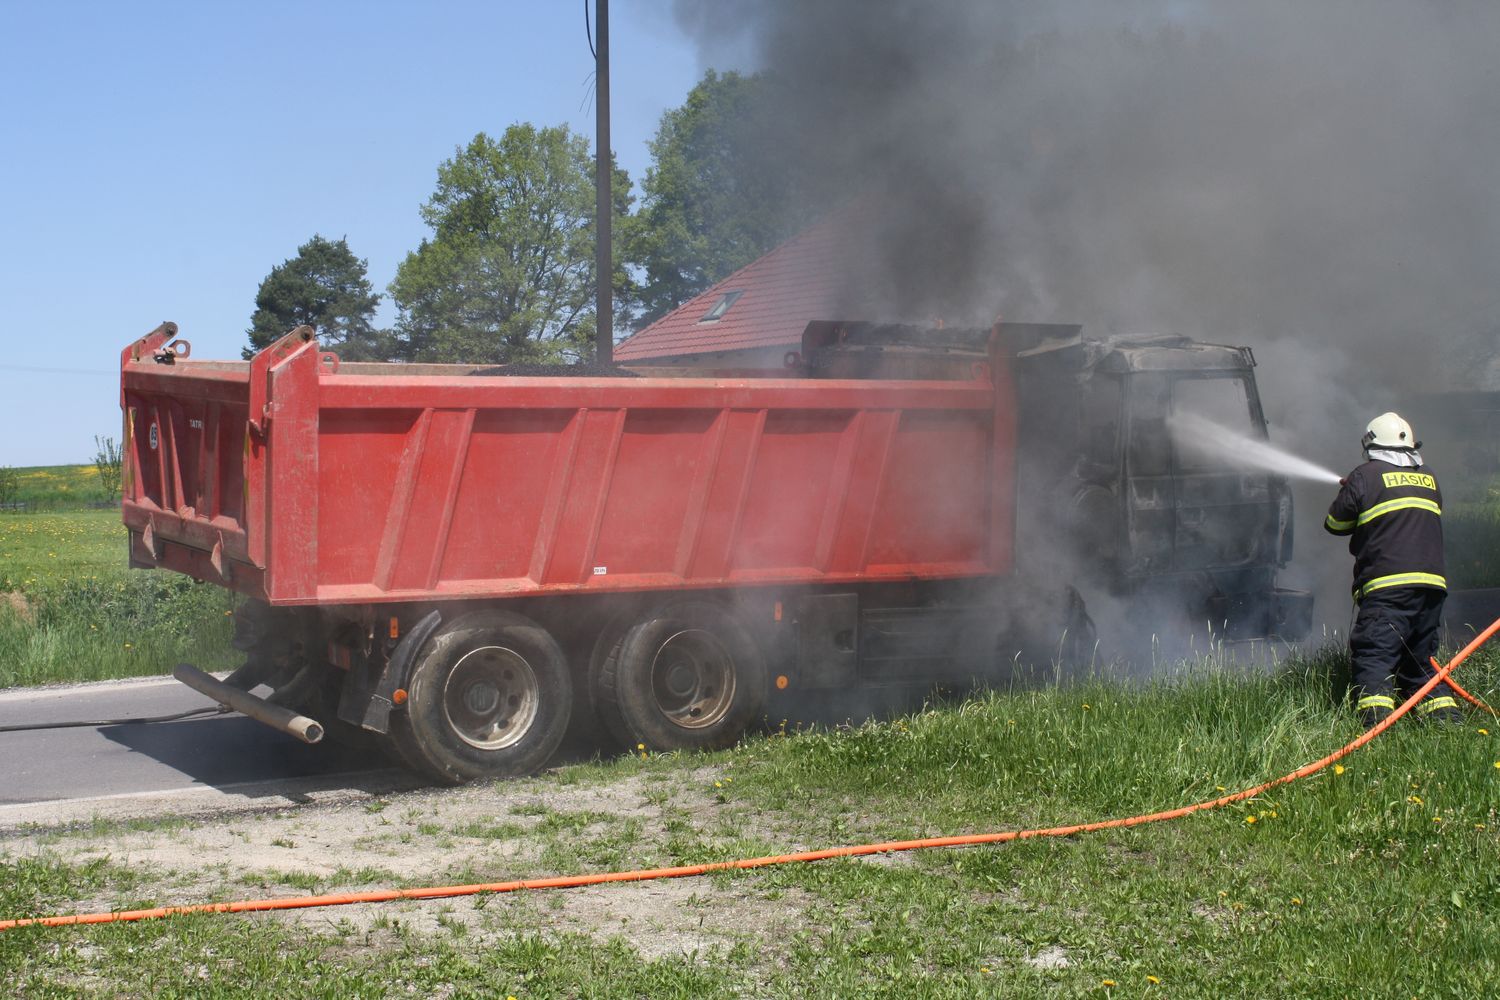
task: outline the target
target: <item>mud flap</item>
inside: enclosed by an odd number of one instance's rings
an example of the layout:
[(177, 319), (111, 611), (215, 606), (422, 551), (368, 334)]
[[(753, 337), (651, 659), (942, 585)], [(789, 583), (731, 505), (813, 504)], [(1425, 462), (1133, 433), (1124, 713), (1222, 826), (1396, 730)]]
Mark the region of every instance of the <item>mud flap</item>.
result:
[(441, 612), (433, 610), (405, 633), (377, 675), (378, 664), (370, 663), (364, 669), (350, 670), (341, 689), (338, 711), (338, 719), (362, 729), (384, 734), (389, 732), (391, 712), (395, 706), (394, 697), (396, 691), (404, 687), (417, 654), (442, 622)]
[(1300, 642), (1310, 634), (1312, 628), (1313, 596), (1311, 592), (1277, 588), (1273, 593), (1274, 598), (1275, 618), (1273, 622), (1273, 635), (1287, 642)]
[(1208, 603), (1209, 620), (1218, 623), (1223, 632), (1223, 637), (1232, 641), (1271, 638), (1294, 642), (1304, 639), (1311, 630), (1312, 596), (1309, 592), (1278, 589), (1268, 591), (1222, 595), (1210, 599)]

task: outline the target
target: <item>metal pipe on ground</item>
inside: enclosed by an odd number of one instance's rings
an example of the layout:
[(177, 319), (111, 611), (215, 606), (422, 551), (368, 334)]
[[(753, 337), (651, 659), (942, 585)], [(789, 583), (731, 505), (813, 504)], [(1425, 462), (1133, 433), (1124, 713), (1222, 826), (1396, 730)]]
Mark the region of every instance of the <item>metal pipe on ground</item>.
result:
[(189, 664), (176, 665), (173, 672), (175, 679), (215, 701), (248, 717), (310, 744), (315, 744), (323, 738), (324, 728), (319, 722), (226, 683)]

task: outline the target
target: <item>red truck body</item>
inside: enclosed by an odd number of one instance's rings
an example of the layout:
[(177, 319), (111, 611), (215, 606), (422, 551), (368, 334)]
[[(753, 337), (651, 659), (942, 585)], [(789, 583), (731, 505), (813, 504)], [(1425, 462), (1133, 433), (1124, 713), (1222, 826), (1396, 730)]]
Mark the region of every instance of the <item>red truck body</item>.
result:
[(557, 594), (959, 578), (1003, 574), (1011, 569), (1014, 530), (1015, 412), (1004, 364), (979, 365), (966, 381), (813, 380), (789, 378), (535, 378), (476, 374), (461, 366), (340, 365), (311, 339), (289, 340), (247, 362), (194, 362), (163, 352), (174, 331), (164, 327), (128, 348), (121, 359), (126, 448), (123, 507), (134, 564), (177, 570), (279, 606), (506, 598)]
[(1058, 659), (1084, 663), (1096, 653), (1093, 625), (1072, 579), (1130, 601), (1150, 618), (1175, 607), (1232, 635), (1301, 637), (1311, 596), (1275, 587), (1275, 570), (1289, 558), (1291, 510), (1287, 484), (1177, 451), (1166, 418), (1207, 404), (1261, 437), (1266, 434), (1248, 351), (1173, 338), (1102, 342), (1079, 340), (1076, 327), (1021, 325), (965, 330), (815, 321), (784, 371), (530, 377), (460, 365), (342, 364), (301, 327), (244, 362), (196, 362), (168, 323), (123, 351), (121, 401), (126, 421), (123, 507), (132, 565), (177, 571), (242, 593), (234, 639), (247, 661), (224, 681), (180, 664), (176, 676), (218, 701), (313, 743), (328, 729), (349, 739), (381, 738), (414, 768), (442, 782), (525, 773), (544, 765), (570, 725), (623, 746), (668, 750), (727, 747), (772, 706), (797, 708), (852, 691), (1004, 682)]

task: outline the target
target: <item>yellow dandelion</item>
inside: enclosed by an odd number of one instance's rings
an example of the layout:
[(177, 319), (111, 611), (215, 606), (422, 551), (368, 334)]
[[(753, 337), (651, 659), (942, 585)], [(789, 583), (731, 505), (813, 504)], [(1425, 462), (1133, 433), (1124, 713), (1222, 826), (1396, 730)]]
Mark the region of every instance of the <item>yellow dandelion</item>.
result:
[(1334, 770), (1335, 775), (1341, 775), (1346, 772), (1346, 768), (1342, 765), (1335, 765), (1333, 770)]
[(714, 788), (722, 789), (724, 784), (720, 781), (716, 781), (714, 784)]
[(1114, 988), (1117, 984), (1115, 980), (1109, 979), (1105, 979), (1101, 981), (1103, 986), (1107, 988)]
[(646, 749), (644, 743), (637, 743), (637, 749), (643, 751)]
[(1082, 703), (1082, 709), (1086, 711), (1091, 710), (1091, 707), (1089, 703)]
[(1146, 977), (1147, 982), (1153, 985), (1159, 985), (1161, 981), (1157, 976), (1148, 974)]
[(1477, 732), (1482, 735), (1489, 735), (1489, 731), (1485, 728), (1478, 728)]
[[(1420, 805), (1424, 802), (1419, 796), (1413, 795), (1408, 797), (1407, 802)], [(1500, 762), (1497, 762), (1497, 767), (1500, 767)]]
[(1255, 824), (1258, 820), (1257, 816), (1252, 814), (1245, 817), (1245, 823), (1250, 824)]
[(1301, 906), (1303, 903), (1302, 898), (1293, 896), (1290, 901), (1292, 905), (1297, 906)]
[(1223, 792), (1227, 791), (1226, 787), (1221, 785), (1216, 785), (1215, 788), (1216, 791)]
[(991, 969), (986, 966), (981, 966), (979, 971), (983, 974), (991, 974)]

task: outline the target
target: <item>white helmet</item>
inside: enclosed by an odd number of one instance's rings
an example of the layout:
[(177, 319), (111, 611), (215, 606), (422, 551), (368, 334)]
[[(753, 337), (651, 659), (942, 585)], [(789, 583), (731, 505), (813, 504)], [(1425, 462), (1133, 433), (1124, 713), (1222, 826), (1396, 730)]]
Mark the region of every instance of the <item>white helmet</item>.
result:
[(1421, 443), (1415, 439), (1414, 433), (1408, 422), (1394, 412), (1386, 412), (1375, 418), (1368, 425), (1362, 439), (1362, 446), (1367, 449), (1373, 446), (1409, 450), (1421, 447)]

